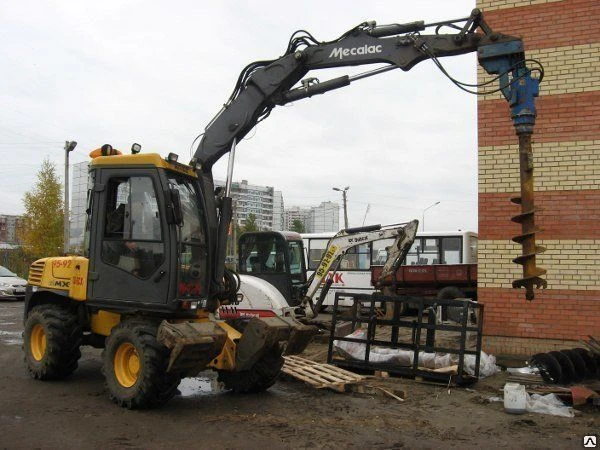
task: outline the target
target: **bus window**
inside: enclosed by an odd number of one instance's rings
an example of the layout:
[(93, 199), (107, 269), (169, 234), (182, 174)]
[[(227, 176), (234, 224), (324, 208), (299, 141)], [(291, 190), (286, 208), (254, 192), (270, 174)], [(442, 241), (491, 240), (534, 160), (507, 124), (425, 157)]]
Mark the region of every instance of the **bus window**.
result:
[(442, 245), (442, 264), (458, 264), (462, 263), (461, 244), (461, 237), (441, 237)]
[(435, 238), (423, 238), (423, 247), (418, 262), (419, 265), (428, 265), (435, 264), (439, 263), (439, 239)]
[(329, 239), (326, 238), (322, 239), (312, 239), (309, 241), (308, 262), (308, 270), (316, 270), (323, 254), (327, 246)]
[(421, 243), (421, 239), (417, 238), (413, 243), (406, 257), (405, 265), (414, 265), (418, 264), (422, 248)]
[(385, 239), (381, 240), (372, 242), (372, 259), (371, 264), (376, 265), (384, 265), (387, 259), (387, 248), (395, 242), (391, 239)]
[(369, 244), (362, 244), (355, 247), (350, 248), (345, 255), (341, 258), (340, 269), (343, 270), (368, 270), (370, 267), (370, 261), (371, 253)]

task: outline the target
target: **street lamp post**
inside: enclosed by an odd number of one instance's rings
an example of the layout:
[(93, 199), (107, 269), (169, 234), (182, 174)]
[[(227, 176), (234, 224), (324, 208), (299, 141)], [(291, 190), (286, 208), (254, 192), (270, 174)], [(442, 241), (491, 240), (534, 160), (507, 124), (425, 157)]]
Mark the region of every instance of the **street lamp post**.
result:
[(347, 192), (350, 188), (351, 187), (347, 186), (343, 188), (341, 188), (333, 187), (332, 190), (342, 192), (343, 200), (344, 219), (345, 229), (348, 229), (349, 225), (348, 225), (347, 204)]
[(75, 141), (65, 141), (65, 147), (64, 145), (65, 155), (64, 195), (64, 219), (63, 238), (64, 242), (63, 245), (63, 249), (65, 256), (68, 252), (69, 248), (70, 231), (69, 214), (69, 153), (75, 149), (77, 142)]
[(434, 207), (439, 204), (440, 204), (440, 201), (438, 201), (424, 209), (422, 215), (422, 231), (425, 231), (425, 219), (424, 221), (425, 216), (425, 212), (429, 209)]

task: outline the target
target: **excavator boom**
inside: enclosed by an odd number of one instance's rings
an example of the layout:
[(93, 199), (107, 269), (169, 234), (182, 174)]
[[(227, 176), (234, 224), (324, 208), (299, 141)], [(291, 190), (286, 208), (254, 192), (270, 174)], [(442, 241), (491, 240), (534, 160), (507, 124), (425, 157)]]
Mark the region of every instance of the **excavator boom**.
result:
[[(523, 254), (514, 261), (523, 265), (523, 278), (514, 282), (514, 287), (526, 287), (528, 300), (533, 298), (533, 286), (545, 287), (545, 281), (540, 278), (546, 271), (535, 265), (535, 256), (544, 249), (535, 246), (535, 232), (532, 181), (531, 149), (527, 137), (532, 134), (535, 117), (534, 99), (537, 95), (539, 79), (534, 78), (527, 67), (521, 38), (496, 33), (484, 22), (482, 12), (475, 8), (468, 18), (430, 24), (419, 22), (378, 26), (373, 22), (364, 22), (331, 42), (319, 42), (306, 32), (294, 33), (283, 56), (272, 60), (254, 62), (245, 67), (228, 101), (206, 128), (191, 162), (197, 170), (202, 183), (207, 210), (212, 212), (208, 218), (209, 233), (212, 237), (209, 244), (209, 253), (213, 261), (211, 292), (216, 297), (223, 291), (227, 235), (232, 215), (232, 204), (230, 190), (236, 144), (258, 123), (269, 115), (274, 107), (346, 86), (356, 80), (397, 68), (407, 71), (422, 61), (430, 59), (442, 70), (439, 58), (477, 51), (479, 62), (489, 74), (498, 74), (499, 88), (510, 103), (512, 117), (521, 145), (522, 196), (518, 199), (523, 212), (513, 220), (522, 224), (522, 234), (513, 239), (523, 246)], [(383, 63), (386, 66), (352, 77), (344, 76), (321, 82), (314, 78), (303, 79), (300, 87), (294, 87), (310, 70)], [(211, 170), (215, 162), (230, 151), (227, 186), (224, 197), (217, 199), (213, 196), (214, 186)], [(420, 34), (426, 29), (434, 29), (433, 34)], [(439, 32), (446, 29), (454, 31), (446, 34)]]

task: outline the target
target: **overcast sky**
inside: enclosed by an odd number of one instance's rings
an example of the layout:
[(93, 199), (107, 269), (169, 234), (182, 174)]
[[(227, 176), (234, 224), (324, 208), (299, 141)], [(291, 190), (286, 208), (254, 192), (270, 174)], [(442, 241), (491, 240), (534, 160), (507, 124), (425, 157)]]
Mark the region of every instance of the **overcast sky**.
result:
[[(189, 161), (190, 145), (228, 98), (242, 68), (250, 62), (282, 56), (292, 32), (304, 28), (320, 41), (332, 40), (365, 20), (375, 20), (378, 24), (448, 20), (467, 16), (476, 2), (463, 0), (380, 1), (230, 1), (88, 1), (0, 0), (0, 157), (0, 214), (21, 214), (23, 193), (31, 189), (44, 157), (54, 161), (61, 176), (64, 169), (64, 140), (76, 140), (79, 144), (70, 162), (86, 161), (89, 151), (105, 143), (126, 151), (134, 141), (142, 144), (144, 152), (178, 153), (185, 162)], [(424, 209), (439, 201), (425, 216), (427, 230), (477, 229), (477, 181), (476, 98), (453, 86), (430, 61), (422, 62), (407, 73), (397, 70), (359, 81), (344, 88), (278, 108), (238, 145), (234, 179), (272, 187), (283, 192), (285, 206), (311, 206), (327, 200), (341, 202), (341, 194), (331, 188), (349, 186), (348, 201), (350, 226), (360, 226), (370, 205), (365, 223), (396, 223), (422, 217)], [(447, 70), (461, 81), (473, 83), (476, 77), (476, 59), (474, 54), (443, 59)], [(345, 74), (354, 74), (373, 69), (374, 65), (323, 71), (308, 74), (323, 81)], [(214, 167), (215, 178), (225, 179), (226, 156)]]

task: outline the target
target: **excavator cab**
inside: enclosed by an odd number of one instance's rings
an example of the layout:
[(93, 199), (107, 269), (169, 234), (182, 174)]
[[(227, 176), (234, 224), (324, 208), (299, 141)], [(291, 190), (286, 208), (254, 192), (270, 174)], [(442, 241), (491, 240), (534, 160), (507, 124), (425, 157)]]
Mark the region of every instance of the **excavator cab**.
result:
[(280, 232), (270, 231), (268, 232), (248, 232), (241, 235), (238, 242), (238, 265), (240, 274), (249, 275), (265, 280), (276, 288), (283, 296), (290, 306), (297, 306), (301, 303), (303, 294), (302, 290), (306, 285), (307, 280), (302, 239), (298, 233), (292, 232)]
[(206, 217), (198, 182), (194, 172), (184, 166), (165, 161), (157, 155), (146, 154), (142, 155), (111, 156), (93, 159), (90, 168), (91, 187), (87, 232), (89, 239), (89, 266), (88, 301), (90, 305), (109, 306), (114, 310), (130, 310), (163, 311), (181, 315), (206, 303), (209, 278), (206, 230)]

